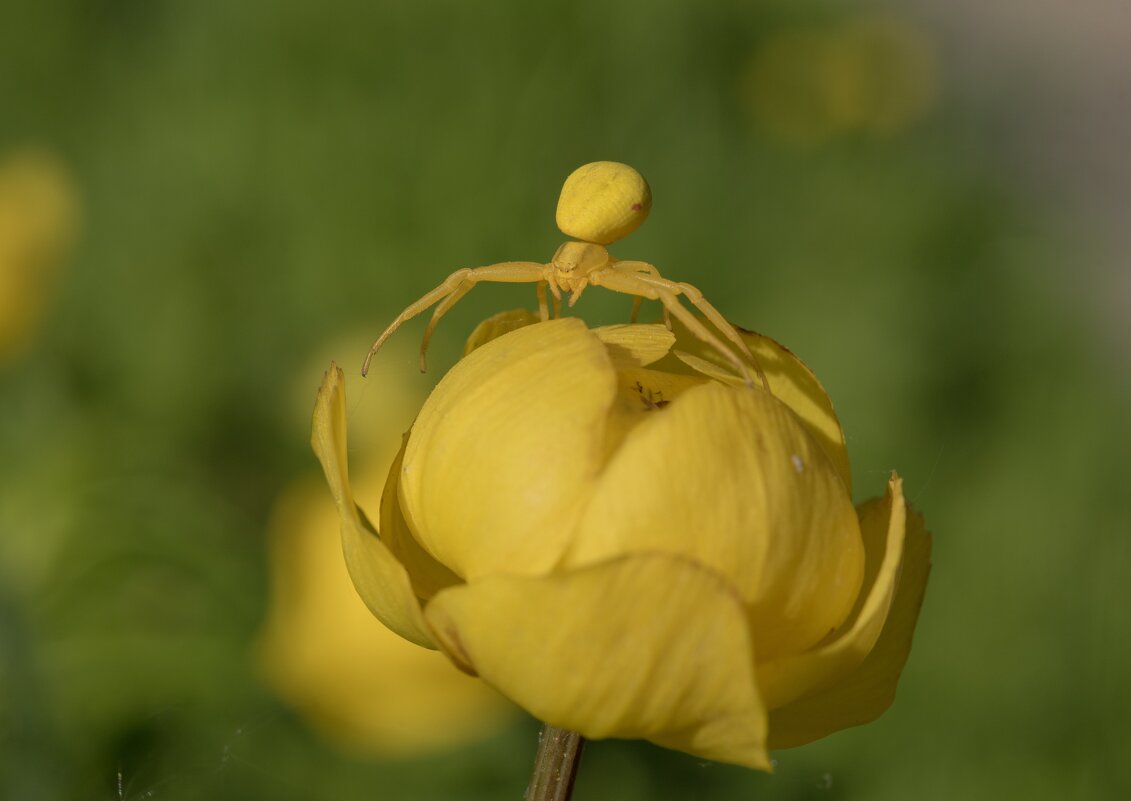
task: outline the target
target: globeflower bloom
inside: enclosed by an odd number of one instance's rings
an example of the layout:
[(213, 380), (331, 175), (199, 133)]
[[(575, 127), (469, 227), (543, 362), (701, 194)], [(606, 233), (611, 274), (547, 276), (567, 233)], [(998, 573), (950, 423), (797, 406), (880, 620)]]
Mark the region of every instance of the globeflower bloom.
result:
[(339, 511), (347, 565), (357, 590), (375, 616), (407, 640), (439, 651), (545, 722), (593, 738), (641, 738), (708, 759), (770, 770), (769, 748), (797, 746), (876, 717), (889, 705), (908, 651), (929, 568), (930, 541), (919, 516), (908, 510), (894, 473), (883, 496), (854, 508), (844, 435), (827, 396), (809, 369), (782, 345), (755, 333), (740, 333), (766, 379), (752, 386), (728, 369), (728, 360), (681, 325), (622, 325), (591, 329), (578, 319), (539, 320), (527, 312), (508, 312), (487, 320), (473, 333), (464, 355), (427, 399), (389, 472), (377, 515), (367, 515), (355, 502), (347, 467), (346, 408), (341, 371), (332, 365), (318, 394), (311, 436)]

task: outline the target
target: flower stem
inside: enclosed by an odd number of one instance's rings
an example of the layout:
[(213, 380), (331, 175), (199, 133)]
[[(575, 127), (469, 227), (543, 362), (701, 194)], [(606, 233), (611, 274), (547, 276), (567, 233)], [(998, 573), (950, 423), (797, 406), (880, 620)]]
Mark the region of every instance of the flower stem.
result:
[(584, 739), (576, 732), (545, 724), (539, 736), (539, 743), (532, 778), (524, 796), (524, 801), (569, 801), (582, 754)]

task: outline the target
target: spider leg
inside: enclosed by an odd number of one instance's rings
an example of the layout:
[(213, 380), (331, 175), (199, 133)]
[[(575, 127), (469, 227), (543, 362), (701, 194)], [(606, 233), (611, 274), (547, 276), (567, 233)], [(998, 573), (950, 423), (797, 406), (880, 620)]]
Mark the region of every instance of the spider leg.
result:
[(770, 392), (768, 380), (757, 358), (737, 330), (703, 295), (700, 290), (689, 284), (681, 282), (677, 285), (690, 303), (710, 320), (714, 326), (732, 341), (739, 345), (741, 352), (748, 358), (756, 373), (764, 389)]
[[(459, 293), (456, 300), (463, 297), (474, 285), (481, 281), (515, 283), (525, 283), (545, 280), (546, 265), (529, 262), (506, 262), (477, 268), (463, 268), (453, 273), (441, 284), (405, 309), (388, 327), (373, 344), (363, 364), (362, 375), (366, 375), (371, 361), (387, 339), (404, 323), (451, 295)], [(434, 316), (432, 328), (455, 301), (445, 305), (442, 312)], [(465, 281), (468, 285), (468, 289), (461, 289)]]
[(544, 322), (550, 319), (549, 312), (547, 305), (547, 285), (552, 289), (553, 318), (556, 319), (560, 317), (561, 303), (561, 297), (556, 287), (549, 279), (541, 281), (536, 288), (539, 307), (539, 313), (541, 321)]
[[(561, 290), (553, 270), (550, 270), (545, 277), (545, 279), (550, 289), (552, 295), (556, 303), (560, 305), (561, 297)], [(559, 308), (556, 304), (555, 308)]]
[(700, 290), (690, 284), (673, 282), (661, 276), (653, 266), (643, 262), (620, 262), (631, 265), (629, 269), (639, 274), (641, 279), (650, 285), (666, 289), (676, 295), (683, 294), (694, 307), (699, 311), (714, 325), (716, 329), (727, 337), (749, 361), (764, 388), (769, 390), (769, 384), (759, 362), (734, 326), (711, 304), (707, 301)]
[(561, 304), (562, 298), (560, 285), (559, 285), (554, 271), (548, 264), (543, 278), (544, 284), (548, 286), (551, 294), (553, 311), (553, 319), (558, 319), (561, 315)]
[(588, 278), (582, 277), (576, 281), (575, 285), (571, 291), (570, 298), (568, 302), (568, 307), (571, 308), (577, 303), (585, 289), (589, 284)]
[(451, 293), (441, 300), (435, 308), (423, 335), (420, 350), (420, 372), (426, 372), (426, 354), (435, 329), (440, 319), (474, 287), (474, 283), (465, 278)]
[[(740, 375), (748, 387), (753, 387), (753, 381), (746, 363), (728, 346), (720, 340), (693, 315), (681, 305), (676, 294), (666, 290), (656, 289), (660, 300), (668, 310), (688, 328), (691, 333), (713, 347), (730, 361), (738, 370)], [(760, 368), (755, 363), (754, 368), (764, 388), (768, 390), (768, 385)]]
[(757, 368), (757, 360), (745, 341), (731, 323), (711, 304), (707, 301), (699, 289), (689, 284), (681, 282), (677, 285), (689, 302), (705, 316), (720, 331), (739, 347), (740, 351), (748, 357), (753, 365)]
[(668, 310), (694, 335), (715, 349), (732, 363), (748, 387), (753, 387), (753, 380), (747, 365), (732, 349), (714, 334), (698, 319), (679, 303), (677, 293), (662, 284), (646, 280), (642, 275), (634, 275), (630, 272), (606, 269), (590, 273), (591, 282), (615, 291), (661, 301)]
[(547, 285), (544, 280), (536, 285), (536, 293), (538, 304), (540, 320), (545, 323), (549, 318), (549, 312), (547, 302)]
[[(613, 262), (613, 268), (630, 273), (645, 274), (661, 279), (663, 279), (656, 267), (646, 262), (622, 260)], [(632, 312), (630, 316), (630, 322), (635, 324), (642, 304), (642, 296), (637, 296), (634, 300)], [(664, 324), (668, 331), (672, 330), (671, 316), (667, 307), (661, 304), (663, 311), (663, 318)]]

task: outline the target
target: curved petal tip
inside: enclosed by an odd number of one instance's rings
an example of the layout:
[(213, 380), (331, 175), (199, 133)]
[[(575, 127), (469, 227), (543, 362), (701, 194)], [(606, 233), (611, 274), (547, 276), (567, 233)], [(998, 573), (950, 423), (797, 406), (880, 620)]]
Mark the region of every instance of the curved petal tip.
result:
[(312, 446), (322, 466), (340, 517), (343, 550), (349, 572), (359, 594), (376, 617), (397, 634), (424, 647), (435, 648), (424, 622), (422, 612), (406, 571), (388, 549), (354, 500), (348, 478), (344, 373), (332, 362), (318, 393), (312, 423)]

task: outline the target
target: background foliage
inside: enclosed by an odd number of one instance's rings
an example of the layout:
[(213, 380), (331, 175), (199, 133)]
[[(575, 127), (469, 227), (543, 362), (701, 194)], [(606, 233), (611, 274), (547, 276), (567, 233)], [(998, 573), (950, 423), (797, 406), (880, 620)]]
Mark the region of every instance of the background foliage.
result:
[[(0, 156), (29, 145), (46, 149), (68, 168), (82, 214), (81, 231), (38, 339), (0, 370), (0, 797), (15, 799), (516, 799), (527, 780), (536, 728), (526, 720), (466, 748), (402, 759), (357, 758), (326, 743), (264, 685), (252, 654), (269, 598), (265, 529), (282, 487), (316, 470), (307, 445), (308, 415), (327, 354), (352, 367), (393, 314), (457, 267), (514, 259), (547, 260), (560, 240), (552, 216), (560, 181), (575, 166), (598, 158), (629, 161), (650, 179), (656, 198), (650, 222), (613, 250), (696, 284), (733, 320), (784, 341), (822, 376), (847, 429), (860, 499), (878, 493), (894, 467), (936, 534), (933, 581), (896, 706), (879, 722), (779, 755), (774, 777), (699, 761), (639, 743), (592, 743), (575, 797), (808, 799), (1119, 798), (1129, 793), (1130, 610), (1126, 343), (1102, 339), (1083, 272), (1098, 255), (1095, 233), (1018, 165), (1002, 136), (1042, 95), (1032, 84), (997, 117), (969, 99), (980, 95), (928, 24), (868, 5), (829, 2), (496, 2), (223, 2), (42, 0), (6, 9), (0, 32)], [(534, 300), (532, 289), (489, 286), (472, 293), (440, 327), (430, 375), (418, 377), (411, 352), (420, 326), (402, 332), (410, 347), (381, 356), (401, 361), (409, 391), (423, 394), (482, 315)], [(594, 323), (624, 320), (629, 303), (589, 291), (578, 310)]]

